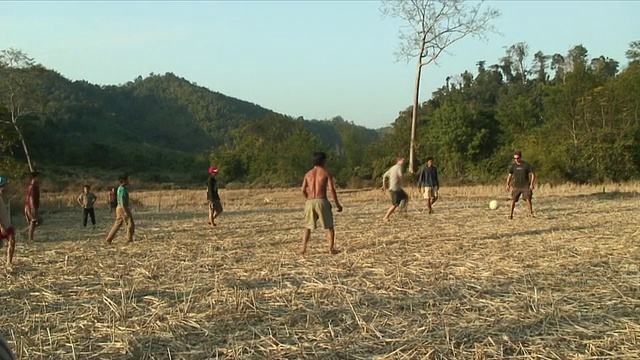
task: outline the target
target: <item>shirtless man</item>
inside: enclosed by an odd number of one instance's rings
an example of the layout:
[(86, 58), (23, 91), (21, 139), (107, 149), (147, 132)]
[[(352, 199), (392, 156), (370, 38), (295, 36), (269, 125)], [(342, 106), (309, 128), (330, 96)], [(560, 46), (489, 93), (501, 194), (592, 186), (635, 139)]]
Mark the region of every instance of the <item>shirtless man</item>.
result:
[(302, 234), (302, 244), (299, 254), (304, 255), (306, 251), (308, 241), (312, 230), (316, 229), (316, 224), (319, 219), (321, 227), (327, 230), (327, 238), (330, 254), (337, 254), (339, 251), (335, 249), (334, 244), (335, 236), (332, 209), (331, 203), (327, 200), (327, 186), (336, 205), (338, 213), (342, 211), (342, 207), (338, 200), (332, 175), (325, 169), (327, 156), (324, 152), (316, 152), (313, 161), (314, 167), (306, 173), (302, 185), (301, 190), (306, 200), (304, 212), (305, 216), (306, 226)]
[(38, 176), (37, 172), (31, 172), (31, 179), (26, 191), (24, 213), (28, 226), (20, 232), (23, 234), (28, 234), (28, 240), (33, 242), (34, 236), (35, 228), (42, 223), (42, 219), (39, 214), (40, 196), (40, 192), (38, 184)]

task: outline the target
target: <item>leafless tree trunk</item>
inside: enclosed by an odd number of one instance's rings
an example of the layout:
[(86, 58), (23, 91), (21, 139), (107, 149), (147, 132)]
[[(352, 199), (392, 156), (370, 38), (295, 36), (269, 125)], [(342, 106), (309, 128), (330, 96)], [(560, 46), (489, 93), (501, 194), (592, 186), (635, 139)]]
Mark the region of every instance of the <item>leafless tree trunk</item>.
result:
[(19, 123), (20, 119), (24, 117), (27, 113), (24, 112), (23, 107), (27, 91), (26, 87), (27, 77), (13, 75), (12, 71), (23, 71), (34, 66), (34, 61), (30, 58), (22, 51), (10, 48), (10, 49), (0, 51), (0, 69), (6, 70), (8, 75), (5, 77), (4, 82), (0, 86), (4, 86), (6, 89), (0, 89), (0, 95), (3, 91), (7, 97), (3, 98), (8, 102), (7, 106), (11, 116), (9, 120), (0, 119), (3, 122), (11, 124), (17, 134), (22, 146), (28, 165), (30, 171), (34, 172), (35, 168), (24, 136)]
[(486, 32), (495, 31), (490, 24), (491, 20), (499, 16), (499, 11), (489, 8), (481, 13), (481, 9), (484, 1), (472, 2), (461, 0), (408, 0), (404, 1), (382, 0), (382, 15), (398, 18), (404, 21), (408, 28), (399, 34), (400, 46), (396, 54), (399, 59), (418, 59), (414, 92), (409, 160), (409, 172), (414, 173), (415, 165), (416, 130), (418, 121), (419, 91), (422, 67), (436, 61), (442, 52), (452, 44), (469, 35), (484, 38)]

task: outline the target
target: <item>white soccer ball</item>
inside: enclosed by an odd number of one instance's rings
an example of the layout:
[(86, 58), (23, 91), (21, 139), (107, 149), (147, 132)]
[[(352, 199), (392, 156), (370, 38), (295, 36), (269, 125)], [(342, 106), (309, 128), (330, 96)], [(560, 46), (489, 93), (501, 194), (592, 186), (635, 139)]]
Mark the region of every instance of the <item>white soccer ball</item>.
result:
[(489, 208), (492, 210), (494, 210), (498, 208), (498, 202), (495, 200), (491, 200), (489, 203)]

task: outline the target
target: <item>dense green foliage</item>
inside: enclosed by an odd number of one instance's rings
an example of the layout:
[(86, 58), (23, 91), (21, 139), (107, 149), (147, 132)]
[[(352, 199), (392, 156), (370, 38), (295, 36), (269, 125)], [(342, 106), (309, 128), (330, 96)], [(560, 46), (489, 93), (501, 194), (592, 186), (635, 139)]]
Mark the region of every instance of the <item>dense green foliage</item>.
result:
[[(9, 118), (8, 79), (20, 79), (21, 89), (17, 94), (21, 111), (19, 123), (37, 165), (58, 168), (75, 168), (134, 172), (153, 182), (201, 183), (210, 164), (219, 166), (222, 183), (294, 186), (309, 167), (312, 153), (321, 149), (330, 155), (330, 167), (341, 186), (356, 185), (379, 178), (396, 156), (408, 153), (411, 110), (402, 111), (390, 129), (370, 130), (338, 117), (325, 121), (309, 120), (281, 115), (259, 106), (214, 92), (171, 74), (149, 76), (118, 86), (97, 86), (84, 81), (71, 81), (39, 64), (17, 68), (5, 65), (0, 67), (0, 121)], [(640, 42), (633, 42), (627, 54), (629, 62), (621, 71), (618, 61), (602, 56), (589, 59), (587, 49), (578, 44), (566, 54), (546, 55), (539, 50), (530, 60), (527, 44), (519, 43), (511, 46), (497, 64), (486, 66), (486, 61), (478, 61), (475, 75), (466, 71), (433, 93), (432, 98), (420, 105), (417, 150), (419, 160), (434, 155), (444, 181), (449, 183), (490, 182), (503, 178), (513, 150), (520, 149), (544, 182), (593, 182), (630, 180), (640, 178)], [(10, 172), (22, 171), (24, 154), (10, 123), (3, 122), (0, 128), (0, 146), (3, 168)]]
[[(587, 49), (580, 45), (573, 47), (566, 56), (558, 54), (548, 56), (539, 51), (534, 55), (532, 68), (527, 70), (528, 46), (522, 43), (512, 45), (498, 64), (485, 67), (485, 61), (477, 62), (477, 76), (465, 71), (458, 80), (437, 90), (432, 98), (421, 106), (419, 119), (417, 152), (420, 157), (435, 156), (443, 177), (451, 182), (484, 182), (503, 178), (514, 149), (520, 149), (545, 182), (588, 182), (621, 181), (640, 178), (640, 51), (640, 42), (633, 42), (628, 52), (629, 64), (619, 73), (619, 62), (603, 56), (589, 59)], [(411, 113), (408, 109), (396, 120), (392, 134), (379, 140), (375, 148), (394, 149), (398, 154), (406, 153), (409, 135)], [(380, 175), (388, 160), (374, 164), (375, 173)]]
[[(20, 88), (16, 95), (23, 114), (18, 122), (38, 167), (89, 169), (133, 172), (149, 182), (200, 183), (211, 161), (221, 168), (222, 182), (291, 185), (298, 182), (301, 172), (308, 167), (312, 152), (323, 149), (332, 154), (332, 167), (345, 181), (359, 173), (363, 149), (379, 136), (376, 131), (357, 126), (338, 117), (329, 121), (309, 121), (278, 114), (257, 105), (216, 93), (169, 73), (162, 75), (151, 74), (119, 86), (97, 86), (84, 81), (70, 81), (59, 74), (40, 65), (30, 65), (21, 67), (0, 66), (0, 103), (9, 107), (11, 95), (9, 88)], [(25, 159), (23, 151), (10, 127), (5, 125), (1, 130), (10, 137), (1, 143), (4, 162)], [(8, 112), (3, 108), (0, 120), (9, 120)]]

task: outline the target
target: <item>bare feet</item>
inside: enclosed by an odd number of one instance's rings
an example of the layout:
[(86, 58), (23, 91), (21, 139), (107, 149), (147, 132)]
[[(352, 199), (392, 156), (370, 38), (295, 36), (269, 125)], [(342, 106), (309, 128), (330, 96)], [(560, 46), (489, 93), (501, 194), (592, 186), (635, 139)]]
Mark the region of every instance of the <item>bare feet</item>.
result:
[(301, 248), (298, 250), (298, 254), (302, 256), (304, 256), (306, 251), (306, 249), (305, 248)]
[(511, 220), (512, 218), (513, 220), (513, 216), (511, 215), (507, 218)]
[(382, 222), (389, 222), (390, 220), (390, 219), (385, 217), (385, 218), (382, 219)]
[(333, 248), (334, 249), (330, 249), (330, 254), (334, 255), (340, 253), (341, 251), (337, 249)]

